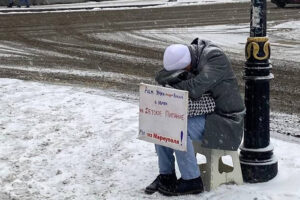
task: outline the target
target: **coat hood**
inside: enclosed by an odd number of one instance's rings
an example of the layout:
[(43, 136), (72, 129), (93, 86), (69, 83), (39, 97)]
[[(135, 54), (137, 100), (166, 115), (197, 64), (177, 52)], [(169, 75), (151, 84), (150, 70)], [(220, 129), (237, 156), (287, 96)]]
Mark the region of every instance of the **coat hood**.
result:
[(199, 66), (201, 55), (202, 57), (203, 49), (207, 46), (207, 42), (209, 41), (203, 40), (198, 39), (200, 38), (195, 38), (189, 46), (188, 46), (191, 56), (192, 73), (197, 74), (198, 74), (199, 70), (198, 68)]

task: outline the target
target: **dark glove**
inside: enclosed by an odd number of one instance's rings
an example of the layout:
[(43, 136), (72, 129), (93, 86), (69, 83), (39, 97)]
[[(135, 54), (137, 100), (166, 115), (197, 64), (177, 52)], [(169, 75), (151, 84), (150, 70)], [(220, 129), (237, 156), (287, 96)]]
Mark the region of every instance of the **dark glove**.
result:
[(160, 71), (156, 74), (155, 80), (159, 83), (158, 84), (165, 86), (167, 84), (172, 86), (172, 85), (177, 83), (183, 80), (186, 80), (189, 76), (189, 72), (185, 71), (186, 70), (181, 70), (167, 71), (164, 69)]

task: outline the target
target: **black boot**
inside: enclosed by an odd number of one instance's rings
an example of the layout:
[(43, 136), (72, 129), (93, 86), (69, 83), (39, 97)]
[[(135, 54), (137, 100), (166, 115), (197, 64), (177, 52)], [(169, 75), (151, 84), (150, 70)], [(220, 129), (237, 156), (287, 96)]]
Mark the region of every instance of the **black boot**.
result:
[(181, 178), (179, 179), (173, 187), (168, 187), (162, 186), (158, 188), (159, 192), (167, 196), (175, 196), (191, 194), (195, 194), (202, 193), (204, 190), (202, 179), (203, 178), (199, 177), (194, 179), (189, 180), (185, 180)]
[(171, 174), (162, 174), (158, 175), (156, 179), (148, 186), (146, 187), (145, 192), (147, 194), (152, 194), (157, 191), (158, 191), (158, 188), (162, 186), (166, 187), (170, 187), (175, 185), (177, 180), (176, 175), (175, 173)]

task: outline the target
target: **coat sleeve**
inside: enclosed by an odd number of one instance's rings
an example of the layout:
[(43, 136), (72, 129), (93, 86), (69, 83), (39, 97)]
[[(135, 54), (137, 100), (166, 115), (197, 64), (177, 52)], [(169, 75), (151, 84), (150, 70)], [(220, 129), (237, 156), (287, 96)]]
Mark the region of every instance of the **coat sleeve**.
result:
[(230, 65), (228, 60), (225, 54), (219, 49), (216, 48), (209, 51), (206, 56), (207, 60), (203, 65), (201, 68), (201, 70), (198, 75), (191, 79), (182, 81), (173, 85), (172, 86), (177, 89), (186, 90), (189, 92), (190, 97), (195, 99), (201, 97), (204, 93), (208, 91), (220, 82), (225, 75), (227, 71), (228, 65)]
[(167, 84), (172, 85), (177, 83), (183, 80), (185, 80), (193, 77), (193, 75), (187, 71), (183, 70), (179, 70), (167, 71), (164, 69), (162, 70), (160, 70), (156, 75), (155, 79), (157, 83), (164, 86)]

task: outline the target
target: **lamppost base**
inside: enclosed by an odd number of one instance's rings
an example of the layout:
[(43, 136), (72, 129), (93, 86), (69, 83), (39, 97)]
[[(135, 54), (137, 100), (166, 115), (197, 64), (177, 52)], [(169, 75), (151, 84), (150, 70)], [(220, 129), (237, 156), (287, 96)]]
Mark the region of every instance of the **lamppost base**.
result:
[(278, 171), (278, 163), (277, 158), (273, 157), (271, 158), (264, 162), (265, 161), (256, 162), (258, 161), (244, 161), (242, 160), (240, 161), (244, 182), (253, 183), (266, 182), (272, 179), (277, 175)]

